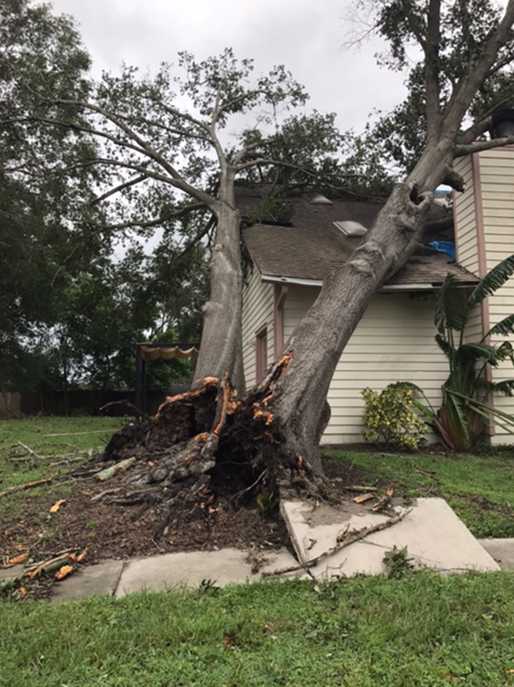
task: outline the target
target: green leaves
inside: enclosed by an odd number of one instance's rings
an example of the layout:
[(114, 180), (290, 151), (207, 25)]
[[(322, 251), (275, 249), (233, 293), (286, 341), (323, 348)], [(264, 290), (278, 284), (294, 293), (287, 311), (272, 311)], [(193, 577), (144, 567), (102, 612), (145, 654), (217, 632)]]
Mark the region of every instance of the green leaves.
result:
[(497, 290), (503, 286), (514, 273), (514, 254), (503, 260), (491, 270), (487, 274), (474, 289), (469, 298), (469, 306), (471, 307), (480, 303), (488, 296), (493, 294)]
[(493, 336), (497, 335), (506, 336), (510, 334), (514, 333), (514, 314), (511, 314), (491, 327), (487, 333), (485, 334), (484, 339)]
[(454, 276), (449, 274), (446, 278), (438, 293), (435, 310), (434, 321), (436, 328), (440, 334), (444, 334), (446, 328), (450, 328), (458, 331), (462, 331), (466, 324), (469, 313), (468, 297), (467, 290), (459, 286), (458, 282)]

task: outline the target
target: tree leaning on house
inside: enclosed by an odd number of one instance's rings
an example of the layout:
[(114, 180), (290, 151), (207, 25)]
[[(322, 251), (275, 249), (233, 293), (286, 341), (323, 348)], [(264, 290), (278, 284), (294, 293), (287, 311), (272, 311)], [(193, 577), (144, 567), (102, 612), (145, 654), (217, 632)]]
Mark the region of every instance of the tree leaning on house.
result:
[[(127, 428), (112, 439), (106, 451), (107, 458), (121, 457), (139, 443), (149, 453), (166, 444), (174, 446), (154, 472), (146, 475), (147, 481), (163, 485), (190, 479), (188, 498), (196, 499), (210, 484), (229, 472), (243, 477), (243, 492), (267, 489), (271, 494), (284, 493), (293, 487), (320, 494), (324, 488), (318, 444), (327, 419), (324, 415), (325, 399), (338, 360), (375, 291), (406, 262), (420, 241), (424, 222), (433, 201), (434, 189), (443, 181), (451, 180), (457, 189), (463, 183), (452, 167), (455, 158), (472, 152), (514, 143), (514, 138), (476, 141), (488, 130), (492, 118), (487, 112), (468, 126), (463, 125), (487, 80), (509, 65), (513, 55), (514, 0), (510, 0), (503, 13), (495, 10), (490, 2), (477, 3), (491, 11), (486, 16), (473, 13), (472, 3), (404, 0), (386, 0), (372, 5), (376, 13), (376, 30), (391, 43), (391, 62), (402, 68), (406, 63), (405, 41), (413, 40), (423, 52), (422, 67), (415, 67), (423, 76), (426, 129), (419, 134), (425, 139), (418, 159), (404, 180), (395, 187), (365, 240), (344, 263), (334, 268), (325, 279), (318, 298), (296, 328), (281, 359), (272, 368), (265, 379), (239, 402), (227, 377), (206, 380), (203, 386), (191, 393), (167, 400), (149, 426)], [(185, 409), (189, 408), (189, 420), (184, 423)], [(177, 496), (168, 501), (168, 508), (172, 508)]]

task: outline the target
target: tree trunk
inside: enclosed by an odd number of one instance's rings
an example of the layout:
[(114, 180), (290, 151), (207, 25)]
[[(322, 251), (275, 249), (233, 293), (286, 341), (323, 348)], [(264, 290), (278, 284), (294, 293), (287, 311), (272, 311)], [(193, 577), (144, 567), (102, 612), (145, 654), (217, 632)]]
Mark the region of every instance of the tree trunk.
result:
[(287, 453), (306, 459), (315, 471), (322, 472), (319, 450), (320, 428), (324, 422), (323, 411), (330, 383), (339, 360), (344, 349), (377, 289), (406, 262), (420, 240), (432, 197), (431, 192), (444, 177), (451, 159), (451, 143), (442, 141), (435, 146), (429, 147), (405, 182), (395, 188), (379, 215), (365, 243), (358, 247), (347, 261), (327, 275), (317, 299), (298, 325), (286, 347), (292, 358), (286, 372), (278, 382), (273, 407), (275, 421), (279, 423), (285, 440)]
[(196, 365), (193, 386), (197, 386), (202, 378), (211, 376), (222, 379), (227, 372), (233, 384), (241, 394), (244, 390), (244, 377), (242, 359), (242, 288), (243, 284), (240, 243), (240, 214), (235, 205), (233, 186), (233, 178), (230, 176), (221, 181), (220, 197), (221, 201), (216, 213), (217, 217), (216, 237), (210, 265), (210, 286), (209, 299), (203, 308), (203, 326), (200, 349)]

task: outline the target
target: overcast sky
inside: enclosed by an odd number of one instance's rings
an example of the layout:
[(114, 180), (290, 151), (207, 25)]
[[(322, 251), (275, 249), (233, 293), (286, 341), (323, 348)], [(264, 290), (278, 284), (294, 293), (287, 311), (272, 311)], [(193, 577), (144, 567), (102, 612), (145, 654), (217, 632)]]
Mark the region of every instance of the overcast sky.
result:
[(311, 105), (321, 111), (336, 111), (340, 128), (362, 130), (372, 109), (377, 108), (388, 110), (401, 101), (404, 92), (401, 76), (375, 66), (374, 54), (382, 48), (376, 41), (365, 43), (360, 49), (343, 47), (351, 27), (348, 14), (354, 0), (145, 0), (52, 0), (55, 10), (73, 15), (78, 25), (84, 42), (92, 57), (95, 73), (105, 69), (116, 71), (123, 61), (150, 70), (162, 61), (173, 62), (177, 51), (187, 49), (200, 58), (217, 53), (227, 46), (233, 46), (238, 56), (255, 58), (257, 71), (263, 71), (275, 64), (285, 64), (306, 87), (311, 96)]

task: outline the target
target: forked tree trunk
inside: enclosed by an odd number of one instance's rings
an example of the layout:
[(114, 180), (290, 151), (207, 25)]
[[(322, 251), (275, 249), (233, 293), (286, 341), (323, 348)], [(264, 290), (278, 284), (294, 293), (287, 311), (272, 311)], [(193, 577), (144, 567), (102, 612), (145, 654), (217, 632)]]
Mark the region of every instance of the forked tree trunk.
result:
[(216, 209), (217, 221), (216, 235), (210, 267), (210, 280), (209, 299), (203, 308), (203, 327), (199, 354), (194, 375), (195, 385), (202, 378), (212, 376), (222, 379), (227, 372), (233, 384), (241, 394), (244, 390), (244, 378), (242, 358), (242, 290), (243, 281), (241, 262), (240, 237), (240, 214), (235, 205), (232, 176), (228, 176), (221, 181), (219, 208)]
[(406, 181), (395, 188), (379, 215), (364, 244), (355, 250), (351, 257), (327, 275), (317, 299), (298, 325), (287, 345), (287, 352), (293, 356), (286, 372), (278, 382), (273, 407), (275, 422), (279, 423), (286, 445), (287, 453), (299, 456), (308, 461), (314, 470), (322, 472), (318, 443), (320, 426), (323, 422), (323, 408), (334, 372), (343, 351), (361, 318), (371, 298), (386, 280), (403, 265), (412, 253), (421, 237), (424, 223), (431, 204), (432, 191), (444, 177), (450, 162), (452, 146), (449, 141), (441, 141), (438, 145), (428, 149)]

